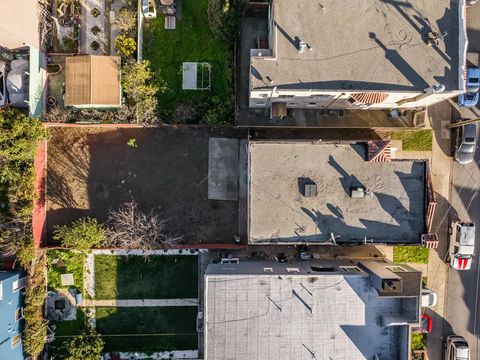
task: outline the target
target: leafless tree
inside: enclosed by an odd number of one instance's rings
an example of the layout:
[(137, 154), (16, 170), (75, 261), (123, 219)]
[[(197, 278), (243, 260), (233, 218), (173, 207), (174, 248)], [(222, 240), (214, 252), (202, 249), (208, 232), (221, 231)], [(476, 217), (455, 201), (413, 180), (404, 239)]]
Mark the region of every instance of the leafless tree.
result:
[(12, 258), (16, 256), (24, 244), (26, 235), (29, 227), (29, 223), (19, 219), (8, 219), (2, 215), (0, 218), (0, 258)]
[(110, 248), (133, 249), (151, 250), (156, 249), (168, 249), (182, 239), (182, 236), (175, 234), (168, 230), (168, 220), (162, 219), (160, 214), (156, 211), (152, 210), (147, 213), (141, 212), (136, 202), (132, 200), (117, 210), (109, 212), (106, 232), (107, 238), (105, 245)]
[(136, 12), (125, 8), (122, 8), (116, 15), (115, 19), (112, 23), (112, 27), (120, 32), (125, 33), (131, 35), (134, 33), (137, 22)]

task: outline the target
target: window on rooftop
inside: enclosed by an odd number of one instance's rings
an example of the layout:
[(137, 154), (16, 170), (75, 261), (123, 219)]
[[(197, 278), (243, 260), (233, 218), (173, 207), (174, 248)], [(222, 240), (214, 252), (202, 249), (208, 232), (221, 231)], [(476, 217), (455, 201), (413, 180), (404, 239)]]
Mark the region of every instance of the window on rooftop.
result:
[(269, 267), (265, 267), (264, 270), (264, 272), (273, 272), (273, 268)]
[(21, 336), (22, 335), (18, 334), (14, 336), (11, 341), (11, 345), (12, 349), (19, 345), (21, 341)]
[(311, 266), (311, 270), (317, 272), (333, 272), (338, 271), (334, 268), (336, 267), (328, 266)]
[(21, 307), (17, 309), (15, 314), (15, 318), (16, 322), (17, 322), (23, 318), (23, 307)]
[(287, 272), (299, 272), (299, 269), (297, 268), (287, 268)]
[(406, 272), (406, 271), (403, 267), (399, 266), (390, 266), (386, 267), (386, 268), (393, 272)]
[(359, 267), (355, 266), (340, 266), (340, 269), (347, 272), (353, 273), (357, 273), (361, 272), (361, 269)]

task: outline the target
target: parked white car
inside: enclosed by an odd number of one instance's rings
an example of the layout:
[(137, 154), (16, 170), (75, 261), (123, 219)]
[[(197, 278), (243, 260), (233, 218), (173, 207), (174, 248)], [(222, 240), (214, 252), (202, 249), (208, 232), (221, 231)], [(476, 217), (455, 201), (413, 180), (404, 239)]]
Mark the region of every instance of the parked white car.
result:
[(29, 64), (28, 60), (17, 59), (10, 62), (10, 70), (7, 77), (7, 86), (9, 97), (10, 102), (13, 107), (22, 108), (26, 108), (29, 106), (28, 102), (29, 98)]
[(2, 61), (0, 61), (0, 107), (2, 107), (6, 106), (7, 102), (7, 97), (6, 80), (6, 76), (7, 66), (6, 62)]
[(472, 264), (475, 247), (475, 224), (471, 222), (452, 221), (449, 231), (450, 234), (449, 257), (450, 266), (455, 269), (460, 270), (469, 270)]
[(436, 305), (438, 299), (437, 294), (433, 291), (428, 289), (424, 289), (422, 290), (422, 294), (421, 301), (422, 307), (432, 307)]
[(446, 350), (445, 357), (446, 360), (470, 360), (470, 354), (469, 345), (463, 337), (455, 335), (451, 335), (446, 338), (445, 346)]

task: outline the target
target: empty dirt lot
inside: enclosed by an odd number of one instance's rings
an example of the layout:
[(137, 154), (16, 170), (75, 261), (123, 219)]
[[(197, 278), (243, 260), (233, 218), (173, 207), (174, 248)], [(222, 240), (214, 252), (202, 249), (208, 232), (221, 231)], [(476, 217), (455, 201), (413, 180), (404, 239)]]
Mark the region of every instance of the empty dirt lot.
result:
[[(216, 201), (207, 199), (208, 176), (208, 143), (210, 137), (222, 137), (233, 138), (242, 137), (245, 133), (232, 129), (200, 127), (172, 127), (128, 129), (89, 127), (51, 127), (49, 133), (47, 167), (47, 231), (49, 240), (55, 225), (66, 224), (82, 216), (96, 217), (100, 221), (105, 222), (109, 209), (116, 209), (124, 203), (133, 199), (139, 203), (142, 210), (147, 211), (156, 207), (169, 221), (171, 230), (180, 233), (184, 236), (183, 243), (233, 243), (233, 235), (238, 234), (238, 201)], [(136, 147), (127, 145), (128, 141), (136, 143)]]

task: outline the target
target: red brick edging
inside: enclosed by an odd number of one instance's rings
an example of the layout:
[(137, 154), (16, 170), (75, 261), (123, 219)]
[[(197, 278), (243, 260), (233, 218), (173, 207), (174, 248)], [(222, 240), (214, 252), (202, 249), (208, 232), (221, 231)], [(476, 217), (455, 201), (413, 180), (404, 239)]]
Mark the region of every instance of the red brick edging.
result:
[(46, 230), (46, 199), (45, 195), (46, 189), (46, 141), (44, 140), (39, 143), (37, 147), (34, 162), (35, 175), (34, 186), (36, 196), (33, 204), (32, 225), (33, 241), (36, 248), (38, 248), (45, 244)]

